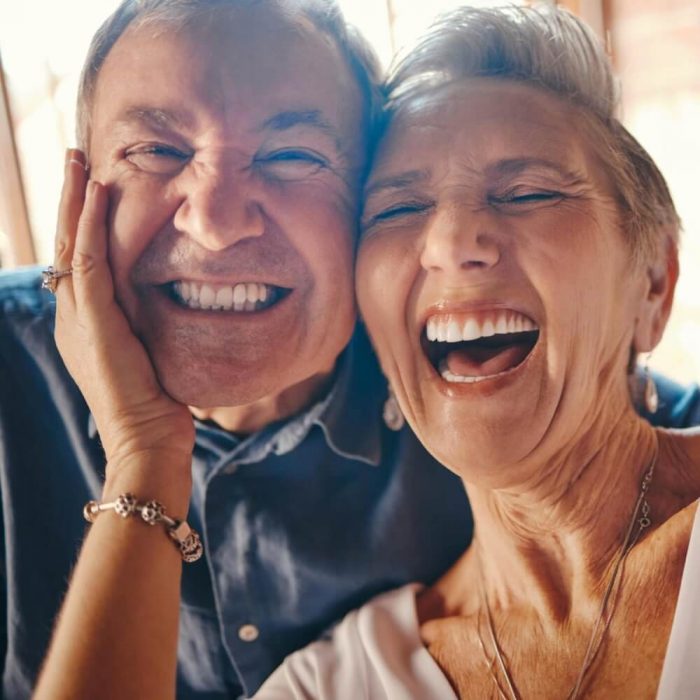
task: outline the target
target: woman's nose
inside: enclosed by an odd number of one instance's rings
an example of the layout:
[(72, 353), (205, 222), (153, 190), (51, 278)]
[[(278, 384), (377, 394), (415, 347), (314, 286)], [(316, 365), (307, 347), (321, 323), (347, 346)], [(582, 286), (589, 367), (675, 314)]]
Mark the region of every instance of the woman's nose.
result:
[(256, 195), (255, 187), (241, 175), (223, 172), (194, 174), (183, 187), (184, 198), (176, 213), (174, 223), (176, 228), (189, 236), (202, 246), (213, 251), (218, 251), (229, 247), (244, 239), (261, 236), (265, 229), (265, 218), (262, 206)]
[(456, 205), (442, 208), (431, 218), (426, 231), (421, 257), (421, 265), (427, 271), (438, 271), (446, 273), (462, 273), (468, 270), (483, 270), (491, 268), (497, 264), (501, 257), (501, 245), (496, 228), (497, 224), (489, 213), (476, 210), (469, 207)]

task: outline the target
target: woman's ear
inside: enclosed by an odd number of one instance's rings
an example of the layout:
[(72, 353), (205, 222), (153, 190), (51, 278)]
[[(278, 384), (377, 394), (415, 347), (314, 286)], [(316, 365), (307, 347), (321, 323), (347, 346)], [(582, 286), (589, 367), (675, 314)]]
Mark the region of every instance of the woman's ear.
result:
[(679, 273), (678, 248), (672, 237), (668, 234), (660, 247), (660, 252), (656, 259), (646, 266), (645, 293), (639, 304), (634, 336), (634, 346), (638, 352), (649, 352), (655, 348), (662, 336), (671, 312), (676, 284)]

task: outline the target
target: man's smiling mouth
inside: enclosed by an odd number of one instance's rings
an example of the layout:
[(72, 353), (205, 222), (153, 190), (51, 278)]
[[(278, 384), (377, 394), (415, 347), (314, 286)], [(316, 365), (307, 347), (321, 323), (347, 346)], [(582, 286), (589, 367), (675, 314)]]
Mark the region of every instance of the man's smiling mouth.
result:
[(422, 340), (422, 346), (430, 362), (442, 379), (450, 383), (474, 383), (497, 377), (519, 366), (532, 352), (539, 337), (539, 328), (533, 320), (521, 313), (510, 309), (500, 309), (486, 312), (472, 313), (437, 313), (430, 316), (427, 320)]
[(167, 285), (171, 297), (177, 304), (189, 308), (209, 311), (258, 312), (269, 308), (289, 294), (293, 290), (269, 284), (253, 282), (244, 282), (231, 285), (207, 283), (185, 280), (178, 280)]

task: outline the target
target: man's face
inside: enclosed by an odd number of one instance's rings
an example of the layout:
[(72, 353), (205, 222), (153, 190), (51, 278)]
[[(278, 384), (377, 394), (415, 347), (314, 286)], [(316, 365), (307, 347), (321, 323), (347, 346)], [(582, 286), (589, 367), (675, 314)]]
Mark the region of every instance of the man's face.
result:
[(199, 407), (238, 405), (279, 393), (317, 375), (328, 374), (349, 339), (355, 319), (352, 274), (359, 173), (364, 155), (360, 92), (336, 48), (310, 27), (294, 25), (262, 8), (214, 13), (180, 31), (153, 24), (128, 30), (113, 47), (102, 68), (96, 88), (90, 147), (91, 177), (110, 187), (110, 256), (117, 298), (150, 354), (164, 388), (179, 401)]

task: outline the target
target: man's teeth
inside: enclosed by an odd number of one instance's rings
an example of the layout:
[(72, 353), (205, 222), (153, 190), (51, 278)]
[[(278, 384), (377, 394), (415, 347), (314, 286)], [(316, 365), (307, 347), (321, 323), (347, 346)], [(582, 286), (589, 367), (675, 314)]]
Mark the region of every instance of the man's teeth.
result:
[(494, 312), (490, 317), (482, 318), (460, 315), (460, 320), (456, 319), (455, 315), (435, 316), (428, 319), (426, 327), (426, 334), (429, 341), (453, 343), (475, 340), (496, 335), (516, 333), (537, 330), (537, 325), (531, 320), (523, 315), (513, 311)]
[(174, 292), (179, 301), (193, 309), (232, 311), (259, 311), (272, 305), (279, 297), (279, 289), (269, 285), (258, 283), (239, 283), (235, 285), (215, 285), (190, 281), (177, 281), (172, 284)]

